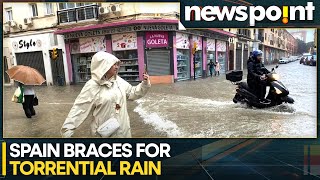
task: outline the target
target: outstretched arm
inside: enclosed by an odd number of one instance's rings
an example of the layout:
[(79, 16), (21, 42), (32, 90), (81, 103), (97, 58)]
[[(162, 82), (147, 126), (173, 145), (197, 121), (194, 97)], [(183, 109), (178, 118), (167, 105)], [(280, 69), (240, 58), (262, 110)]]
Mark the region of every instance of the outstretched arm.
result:
[(70, 111), (63, 125), (62, 124), (61, 133), (62, 137), (68, 138), (72, 136), (74, 134), (74, 130), (77, 128), (86, 120), (90, 113), (93, 109), (95, 104), (94, 100), (99, 91), (98, 87), (96, 87), (90, 81), (86, 83), (86, 84), (76, 99), (73, 106)]

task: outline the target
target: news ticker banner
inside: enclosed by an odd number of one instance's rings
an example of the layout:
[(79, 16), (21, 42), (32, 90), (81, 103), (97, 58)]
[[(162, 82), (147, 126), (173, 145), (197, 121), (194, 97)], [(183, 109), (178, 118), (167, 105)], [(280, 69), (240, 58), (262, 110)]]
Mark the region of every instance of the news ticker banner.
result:
[(130, 176), (134, 175), (151, 176), (161, 176), (163, 173), (163, 166), (177, 162), (168, 159), (186, 153), (184, 152), (192, 150), (193, 158), (188, 160), (196, 161), (197, 157), (201, 157), (201, 146), (205, 145), (192, 140), (187, 142), (182, 141), (169, 143), (164, 140), (140, 139), (142, 140), (122, 139), (72, 139), (68, 140), (62, 139), (42, 139), (38, 140), (34, 139), (16, 139), (13, 141), (10, 139), (1, 142), (1, 173), (2, 177), (28, 176), (71, 176), (78, 176), (82, 175), (93, 176)]
[(242, 1), (234, 0), (205, 0), (201, 1), (195, 0), (182, 1), (180, 3), (180, 21), (185, 28), (243, 28), (272, 27), (280, 27), (284, 28), (295, 27), (320, 27), (320, 23), (319, 19), (320, 15), (320, 1), (302, 0), (287, 1), (271, 0), (264, 1), (258, 0), (240, 0)]

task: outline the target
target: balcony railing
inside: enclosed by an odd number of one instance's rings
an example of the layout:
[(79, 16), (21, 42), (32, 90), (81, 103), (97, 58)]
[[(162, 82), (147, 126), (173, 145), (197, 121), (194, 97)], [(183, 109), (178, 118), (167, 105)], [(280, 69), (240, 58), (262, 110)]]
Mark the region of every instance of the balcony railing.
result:
[(71, 22), (75, 22), (92, 19), (97, 19), (98, 17), (98, 5), (86, 5), (88, 6), (83, 6), (70, 9), (66, 9), (58, 11), (57, 12), (58, 20), (58, 24)]

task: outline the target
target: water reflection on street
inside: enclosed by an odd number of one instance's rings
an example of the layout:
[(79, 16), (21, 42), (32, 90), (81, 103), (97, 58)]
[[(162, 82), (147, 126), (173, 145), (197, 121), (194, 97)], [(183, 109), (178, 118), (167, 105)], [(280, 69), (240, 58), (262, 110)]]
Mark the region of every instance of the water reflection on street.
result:
[[(290, 105), (285, 104), (275, 107), (262, 110), (249, 108), (243, 105), (235, 104), (232, 101), (235, 91), (235, 86), (225, 79), (224, 75), (217, 77), (180, 82), (168, 85), (153, 85), (148, 94), (143, 98), (134, 102), (128, 102), (128, 109), (131, 120), (132, 135), (135, 137), (283, 137), (305, 137), (316, 137), (316, 118), (317, 114), (316, 107), (316, 80), (317, 76), (316, 67), (300, 65), (297, 61), (289, 64), (280, 65), (277, 71), (281, 78), (280, 80), (286, 85), (290, 92), (290, 96), (294, 98), (296, 104)], [(4, 137), (60, 137), (60, 129), (75, 99), (81, 90), (82, 85), (73, 85), (64, 87), (37, 87), (36, 91), (39, 98), (39, 106), (35, 108), (38, 113), (36, 117), (29, 119), (25, 118), (21, 105), (10, 102), (10, 100), (15, 88), (4, 87)], [(77, 137), (90, 137), (89, 127), (90, 121), (88, 118), (79, 128), (74, 135)]]

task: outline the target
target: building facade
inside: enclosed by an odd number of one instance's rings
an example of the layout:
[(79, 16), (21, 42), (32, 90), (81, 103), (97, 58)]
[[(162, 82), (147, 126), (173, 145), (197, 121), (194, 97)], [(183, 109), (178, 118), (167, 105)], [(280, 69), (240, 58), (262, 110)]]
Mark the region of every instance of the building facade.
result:
[(240, 70), (246, 69), (247, 67), (247, 63), (246, 63), (250, 54), (250, 52), (252, 52), (254, 44), (254, 39), (253, 35), (254, 35), (253, 29), (236, 29), (232, 28), (234, 29), (224, 29), (224, 31), (227, 31), (235, 35), (235, 37), (229, 39), (230, 43), (229, 48), (230, 49), (229, 54), (229, 69), (231, 70), (235, 69)]
[(286, 57), (297, 54), (297, 44), (296, 40), (287, 30), (283, 29), (223, 29), (226, 31), (233, 33), (237, 37), (230, 38), (229, 65), (229, 70), (233, 69), (242, 70), (247, 68), (246, 64), (251, 51), (259, 49), (265, 53), (263, 59), (265, 64), (269, 64), (276, 63), (282, 57)]
[[(43, 76), (46, 80), (46, 85), (52, 85), (57, 83), (59, 76), (63, 79), (64, 84), (69, 84), (69, 78), (67, 73), (65, 73), (67, 69), (64, 40), (62, 36), (54, 34), (57, 25), (56, 21), (57, 17), (56, 14), (57, 6), (53, 3), (3, 3), (4, 20), (3, 24), (4, 38), (4, 52), (3, 56), (5, 70), (15, 65), (26, 65), (37, 69)], [(59, 57), (56, 61), (52, 61), (50, 57), (50, 51), (54, 48), (59, 48)], [(13, 83), (5, 73), (4, 78), (4, 83)], [(25, 14), (27, 16), (21, 16), (21, 14)]]
[(264, 63), (267, 64), (277, 63), (280, 58), (284, 57), (288, 57), (294, 55), (296, 55), (297, 51), (297, 43), (295, 38), (285, 29), (256, 29), (255, 32), (255, 37), (258, 41), (258, 48), (264, 52)]
[[(218, 29), (196, 30), (188, 30), (182, 31), (178, 30), (179, 3), (50, 3), (51, 7), (45, 3), (30, 4), (26, 3), (22, 4), (30, 8), (31, 16), (35, 14), (39, 17), (31, 17), (32, 25), (27, 19), (25, 27), (32, 27), (32, 29), (26, 29), (26, 33), (14, 29), (6, 34), (11, 48), (13, 65), (18, 64), (24, 64), (37, 68), (46, 78), (48, 84), (54, 84), (54, 77), (57, 73), (60, 77), (62, 68), (66, 84), (87, 82), (91, 78), (90, 71), (90, 65), (93, 54), (98, 51), (105, 51), (113, 54), (121, 60), (119, 75), (128, 81), (134, 83), (142, 80), (143, 73), (147, 70), (153, 83), (171, 83), (176, 81), (192, 79), (194, 75), (198, 78), (207, 76), (207, 66), (208, 60), (220, 61), (222, 72), (228, 69), (228, 41), (232, 34)], [(50, 50), (54, 47), (58, 48), (61, 55), (62, 61), (50, 62)], [(31, 56), (42, 60), (43, 66), (40, 62), (34, 66), (26, 56), (21, 56), (20, 53), (28, 54), (31, 50)], [(20, 49), (19, 42), (35, 42), (35, 46), (27, 46)], [(15, 12), (16, 4), (4, 6), (4, 10)], [(198, 50), (194, 56), (191, 51), (196, 42)], [(48, 16), (39, 12), (51, 12)], [(39, 13), (35, 13), (33, 9), (38, 9)], [(21, 19), (13, 18), (19, 23)], [(47, 31), (40, 31), (41, 27)], [(15, 47), (17, 42), (19, 48)], [(49, 6), (53, 9), (48, 10)], [(64, 62), (59, 64), (56, 62)]]

